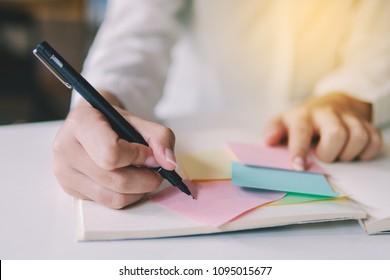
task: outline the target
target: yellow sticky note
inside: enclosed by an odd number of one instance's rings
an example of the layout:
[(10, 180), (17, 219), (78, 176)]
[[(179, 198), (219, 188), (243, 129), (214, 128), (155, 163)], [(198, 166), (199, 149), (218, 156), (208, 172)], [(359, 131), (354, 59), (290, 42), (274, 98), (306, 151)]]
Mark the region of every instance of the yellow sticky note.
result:
[(219, 150), (211, 150), (188, 154), (184, 154), (178, 155), (178, 159), (181, 167), (187, 178), (191, 180), (218, 180), (231, 179), (231, 166), (232, 158), (228, 150), (221, 149)]

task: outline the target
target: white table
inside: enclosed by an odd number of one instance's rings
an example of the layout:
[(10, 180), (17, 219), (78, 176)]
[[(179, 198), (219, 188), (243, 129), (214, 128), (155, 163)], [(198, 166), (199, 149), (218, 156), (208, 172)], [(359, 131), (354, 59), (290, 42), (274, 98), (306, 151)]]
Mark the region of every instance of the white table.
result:
[[(212, 235), (142, 240), (133, 240), (102, 242), (76, 242), (75, 237), (75, 223), (72, 198), (61, 190), (52, 172), (51, 144), (61, 122), (42, 123), (0, 126), (0, 259), (7, 259), (390, 259), (390, 236), (367, 236), (356, 221), (349, 221), (282, 227)], [(188, 130), (188, 120), (184, 119), (172, 125), (177, 129)], [(204, 122), (218, 124), (218, 119), (203, 118)], [(390, 143), (390, 131), (388, 128), (385, 134), (387, 144)], [(201, 121), (199, 126), (191, 123), (191, 129), (202, 127)]]

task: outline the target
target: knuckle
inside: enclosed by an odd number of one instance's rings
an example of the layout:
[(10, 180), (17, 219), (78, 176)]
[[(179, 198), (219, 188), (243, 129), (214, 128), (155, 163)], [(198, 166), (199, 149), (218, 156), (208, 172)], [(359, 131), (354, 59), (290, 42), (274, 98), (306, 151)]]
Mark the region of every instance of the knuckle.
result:
[(142, 173), (140, 172), (139, 176), (142, 176), (142, 180), (137, 181), (138, 186), (136, 188), (140, 190), (145, 193), (155, 191), (161, 184), (163, 180), (163, 179), (157, 172), (145, 169), (142, 169)]
[(115, 169), (118, 165), (121, 153), (120, 149), (116, 142), (117, 141), (110, 141), (101, 147), (98, 157), (96, 159), (96, 164), (100, 167), (106, 170), (111, 170)]
[(330, 138), (330, 139), (338, 141), (342, 141), (346, 139), (348, 136), (346, 129), (341, 125), (336, 125), (329, 128), (328, 134)]
[(379, 150), (382, 146), (383, 145), (383, 141), (382, 136), (380, 132), (378, 132), (374, 133), (371, 137), (370, 141), (370, 145), (371, 145)]
[(322, 162), (329, 163), (333, 162), (335, 159), (336, 158), (332, 155), (328, 153), (321, 153), (316, 155), (318, 159), (322, 161)]
[(364, 129), (360, 128), (361, 129), (357, 129), (352, 133), (351, 137), (356, 144), (363, 147), (368, 143), (369, 139), (369, 137), (367, 133)]
[(142, 179), (141, 180), (137, 180), (137, 186), (133, 187), (138, 190), (138, 192), (146, 193), (149, 192), (155, 191), (161, 184), (163, 180), (162, 176), (160, 176), (157, 172), (142, 168), (139, 173), (138, 176), (142, 177)]
[(341, 156), (340, 154), (339, 161), (344, 162), (350, 161), (354, 159), (355, 158), (355, 154), (353, 154), (350, 152), (351, 153), (346, 154), (348, 153), (343, 153)]
[(144, 162), (147, 156), (147, 152), (145, 147), (141, 147), (137, 146), (139, 147), (135, 147), (130, 150), (129, 151), (129, 155), (128, 155), (131, 160), (132, 163), (136, 165), (139, 163), (140, 164)]
[(76, 190), (69, 186), (62, 186), (62, 188), (64, 191), (64, 192), (73, 197), (78, 198), (85, 200), (89, 200), (89, 198), (80, 193)]
[(168, 127), (164, 126), (160, 126), (157, 130), (158, 135), (163, 138), (174, 139), (175, 139), (175, 136), (172, 130)]
[(160, 175), (155, 173), (153, 177), (152, 177), (149, 186), (148, 184), (149, 190), (150, 191), (154, 191), (160, 186), (163, 181), (163, 179)]
[(55, 154), (59, 154), (61, 152), (62, 142), (59, 138), (58, 136), (56, 137), (55, 137), (53, 142), (52, 145), (52, 150)]
[(56, 178), (58, 183), (63, 190), (68, 194), (73, 197), (84, 198), (78, 191), (77, 186), (72, 183), (71, 176), (64, 166), (62, 164), (54, 162), (53, 167), (53, 172)]
[(80, 121), (79, 121), (77, 112), (74, 111), (76, 110), (71, 110), (64, 123), (56, 135), (52, 143), (52, 151), (57, 154), (64, 153), (64, 150), (75, 140), (74, 132), (79, 129), (80, 125)]
[(131, 174), (116, 173), (116, 172), (109, 175), (108, 183), (110, 186), (111, 190), (117, 193), (128, 194), (132, 192), (137, 193), (144, 193), (153, 191), (157, 189), (161, 185), (163, 178), (157, 173), (148, 169), (142, 168), (135, 168)]
[(111, 174), (109, 180), (109, 184), (115, 192), (124, 193), (126, 193), (128, 190), (131, 180), (126, 176), (119, 174)]
[(312, 129), (307, 124), (307, 123), (300, 122), (295, 128), (295, 133), (300, 136), (303, 137), (312, 134)]
[(67, 129), (64, 127), (62, 127), (57, 134), (54, 139), (52, 143), (52, 150), (54, 153), (55, 154), (60, 154), (64, 153), (64, 151), (70, 144), (70, 137), (67, 136), (65, 131)]
[(108, 206), (109, 207), (113, 209), (121, 209), (127, 206), (128, 204), (128, 200), (125, 194), (115, 193), (114, 193), (109, 201)]
[[(85, 110), (81, 110), (79, 109), (77, 110), (71, 110), (66, 118), (64, 125), (64, 127), (69, 127), (70, 129), (74, 129), (78, 127), (80, 127), (80, 119), (84, 119), (86, 118), (85, 114), (84, 116)], [(88, 115), (86, 116), (88, 117)]]

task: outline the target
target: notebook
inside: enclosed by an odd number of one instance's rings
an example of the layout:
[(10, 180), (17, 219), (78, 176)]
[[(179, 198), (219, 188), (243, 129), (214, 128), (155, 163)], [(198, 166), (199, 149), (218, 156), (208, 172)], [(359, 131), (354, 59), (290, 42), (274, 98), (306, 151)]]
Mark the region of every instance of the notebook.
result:
[(375, 234), (386, 234), (390, 233), (390, 189), (389, 185), (390, 179), (390, 146), (385, 146), (383, 152), (377, 159), (365, 162), (337, 163), (324, 165), (331, 175), (331, 179), (335, 186), (343, 190), (344, 193), (348, 195), (349, 200), (352, 201), (366, 212), (366, 218), (360, 220), (361, 225), (365, 232), (370, 235)]
[[(369, 234), (385, 233), (390, 230), (390, 210), (388, 206), (389, 188), (382, 182), (390, 182), (390, 172), (386, 171), (390, 165), (390, 153), (386, 151), (377, 161), (368, 162), (325, 164), (319, 164), (326, 170), (335, 189), (341, 191), (344, 195), (327, 199), (302, 200), (304, 202), (282, 204), (274, 203), (268, 203), (254, 207), (240, 215), (219, 226), (212, 225), (185, 216), (146, 198), (122, 210), (109, 209), (94, 202), (75, 199), (74, 203), (77, 222), (77, 239), (81, 241), (94, 240), (103, 240), (155, 238), (207, 234), (289, 225), (354, 219), (360, 221), (363, 228)], [(255, 143), (259, 141), (257, 136), (247, 131), (222, 129), (218, 130), (178, 135), (177, 139), (176, 154), (182, 154), (220, 148), (226, 143), (234, 141), (245, 141)], [(158, 192), (171, 187), (165, 182)]]
[(360, 208), (350, 201), (346, 199), (327, 201), (318, 201), (314, 203), (293, 204), (280, 206), (269, 206), (261, 207), (247, 213), (238, 219), (234, 220), (219, 227), (209, 226), (184, 217), (160, 206), (149, 200), (144, 200), (123, 210), (115, 210), (106, 208), (93, 202), (75, 199), (75, 208), (77, 215), (78, 226), (77, 235), (78, 240), (105, 240), (128, 239), (151, 238), (208, 234), (278, 226), (349, 219), (360, 219), (365, 217), (365, 213)]

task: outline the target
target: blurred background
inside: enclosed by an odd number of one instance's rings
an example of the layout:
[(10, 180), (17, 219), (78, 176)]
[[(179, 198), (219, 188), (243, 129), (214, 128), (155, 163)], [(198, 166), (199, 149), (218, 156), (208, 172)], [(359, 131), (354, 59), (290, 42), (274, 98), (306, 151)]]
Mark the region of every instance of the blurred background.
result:
[(55, 120), (65, 118), (69, 108), (70, 96), (70, 91), (59, 82), (33, 55), (32, 51), (39, 42), (46, 40), (64, 56), (77, 70), (81, 70), (82, 63), (95, 34), (104, 16), (106, 0), (0, 0), (0, 125), (17, 123)]

